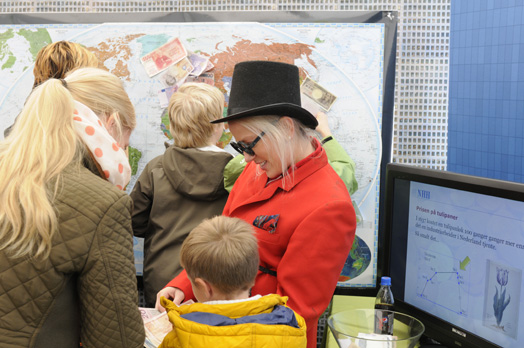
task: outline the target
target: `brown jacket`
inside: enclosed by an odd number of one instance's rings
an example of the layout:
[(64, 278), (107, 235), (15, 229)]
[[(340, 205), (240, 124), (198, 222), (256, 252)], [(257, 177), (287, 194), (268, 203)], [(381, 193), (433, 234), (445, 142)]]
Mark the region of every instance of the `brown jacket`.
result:
[(132, 202), (129, 197), (85, 168), (69, 168), (64, 171), (61, 186), (54, 203), (59, 219), (59, 230), (53, 238), (53, 245), (50, 257), (46, 260), (34, 261), (25, 259), (11, 260), (0, 250), (0, 347), (78, 347), (80, 340), (84, 347), (144, 347), (144, 327), (137, 304), (138, 299), (134, 264), (131, 219)]
[(228, 197), (228, 193), (224, 187), (224, 168), (233, 157), (225, 151), (207, 151), (195, 148), (184, 149), (171, 145), (163, 155), (156, 157), (147, 164), (136, 183), (130, 195), (134, 202), (134, 207), (132, 219), (134, 236), (144, 238), (144, 291), (146, 306), (151, 307), (155, 304), (157, 292), (161, 289), (182, 270), (179, 259), (182, 243), (191, 230), (204, 219), (220, 215)]

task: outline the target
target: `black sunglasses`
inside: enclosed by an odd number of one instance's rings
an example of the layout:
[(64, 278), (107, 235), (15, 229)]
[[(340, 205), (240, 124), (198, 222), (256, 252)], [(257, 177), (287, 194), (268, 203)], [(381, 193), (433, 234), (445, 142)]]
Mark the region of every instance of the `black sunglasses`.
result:
[(241, 154), (245, 153), (251, 156), (255, 156), (255, 151), (254, 153), (253, 148), (258, 142), (265, 134), (264, 132), (261, 132), (253, 142), (249, 143), (250, 144), (241, 141), (237, 142), (230, 142), (230, 144), (235, 150)]

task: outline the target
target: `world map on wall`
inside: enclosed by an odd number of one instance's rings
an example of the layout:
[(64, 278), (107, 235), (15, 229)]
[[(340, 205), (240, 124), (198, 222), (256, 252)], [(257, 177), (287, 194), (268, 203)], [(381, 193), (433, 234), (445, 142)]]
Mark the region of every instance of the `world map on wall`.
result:
[(368, 266), (376, 251), (376, 208), (381, 150), (381, 121), (382, 69), (384, 30), (382, 24), (336, 24), (308, 23), (278, 24), (209, 22), (211, 23), (112, 23), (81, 25), (32, 25), (0, 27), (0, 95), (4, 97), (0, 102), (0, 129), (4, 129), (13, 123), (31, 89), (33, 82), (32, 68), (37, 51), (50, 42), (64, 40), (77, 42), (94, 52), (105, 69), (120, 77), (136, 109), (137, 127), (131, 138), (131, 162), (135, 172), (128, 187), (129, 192), (144, 166), (153, 158), (163, 153), (166, 139), (162, 119), (165, 108), (159, 104), (159, 91), (165, 87), (157, 76), (149, 77), (139, 59), (174, 38), (179, 38), (187, 50), (209, 58), (214, 67), (210, 71), (214, 76), (215, 84), (225, 95), (227, 104), (234, 64), (248, 60), (265, 60), (278, 61), (298, 65), (302, 79), (308, 76), (335, 95), (337, 99), (328, 113), (329, 123), (334, 135), (356, 163), (359, 189), (352, 197), (363, 219), (359, 224), (355, 246), (346, 263), (340, 285), (345, 286), (374, 284), (376, 273)]

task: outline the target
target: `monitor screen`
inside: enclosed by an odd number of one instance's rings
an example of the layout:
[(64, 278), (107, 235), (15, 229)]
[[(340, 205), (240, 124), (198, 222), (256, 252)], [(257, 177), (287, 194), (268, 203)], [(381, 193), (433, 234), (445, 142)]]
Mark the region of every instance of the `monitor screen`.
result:
[(386, 268), (391, 277), (396, 309), (412, 315), (422, 321), (426, 327), (426, 335), (449, 347), (494, 347), (517, 348), (524, 347), (524, 317), (520, 317), (524, 307), (521, 295), (523, 285), (524, 249), (524, 185), (522, 184), (395, 164), (388, 164), (386, 176), (385, 218), (384, 229), (388, 262)]

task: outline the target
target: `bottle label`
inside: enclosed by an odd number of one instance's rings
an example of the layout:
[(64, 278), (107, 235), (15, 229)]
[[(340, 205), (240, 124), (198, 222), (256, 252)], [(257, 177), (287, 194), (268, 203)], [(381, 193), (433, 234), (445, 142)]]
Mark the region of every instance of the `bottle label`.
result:
[(394, 313), (390, 311), (386, 311), (381, 309), (375, 309), (375, 333), (378, 334), (389, 335), (393, 335)]

